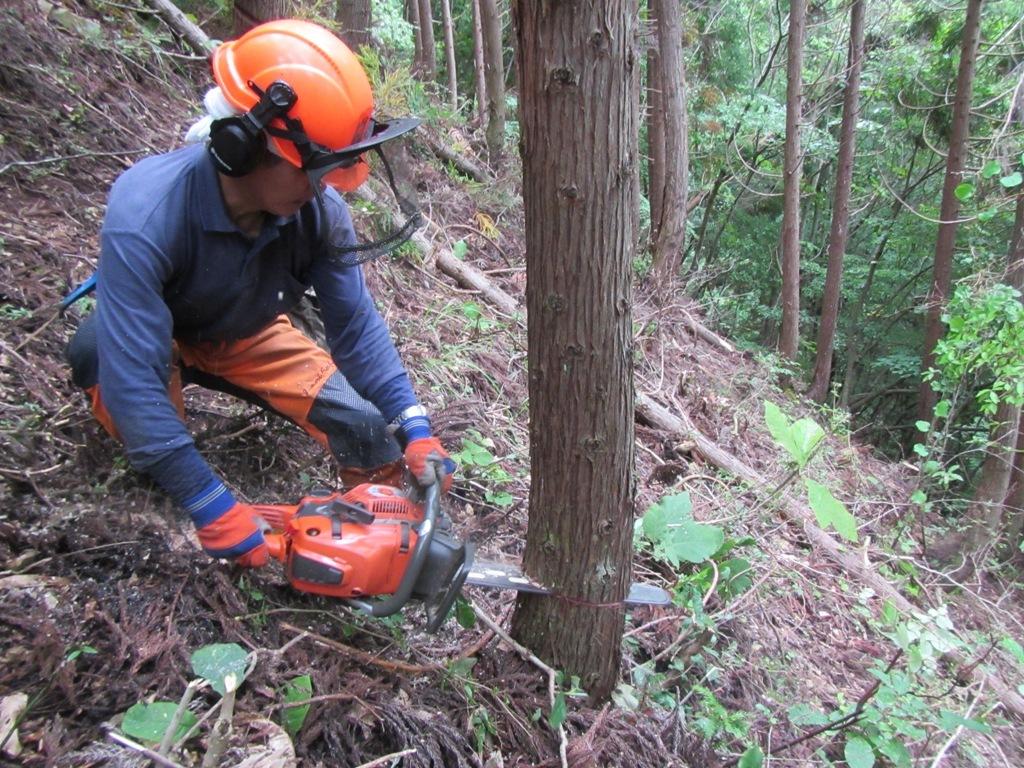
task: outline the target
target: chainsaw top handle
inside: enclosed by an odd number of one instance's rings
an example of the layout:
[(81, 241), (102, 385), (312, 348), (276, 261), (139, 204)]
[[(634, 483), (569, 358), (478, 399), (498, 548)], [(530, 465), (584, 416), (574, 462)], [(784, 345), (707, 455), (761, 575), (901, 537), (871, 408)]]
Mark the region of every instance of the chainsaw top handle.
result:
[(374, 617), (386, 617), (398, 612), (408, 601), (428, 556), (440, 508), (440, 483), (436, 482), (425, 488), (424, 520), (418, 526), (416, 543), (407, 568), (397, 589), (393, 594), (379, 601), (371, 601), (349, 598), (344, 601), (354, 608)]

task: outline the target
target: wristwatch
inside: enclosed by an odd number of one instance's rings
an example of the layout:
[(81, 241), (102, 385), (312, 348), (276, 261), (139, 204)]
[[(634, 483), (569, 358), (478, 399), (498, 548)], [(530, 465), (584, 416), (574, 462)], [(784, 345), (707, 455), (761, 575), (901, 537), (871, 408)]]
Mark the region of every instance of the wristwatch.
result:
[(407, 420), (416, 417), (422, 417), (427, 418), (429, 414), (426, 408), (419, 404), (408, 407), (401, 411), (394, 419), (391, 423), (392, 426), (397, 427)]

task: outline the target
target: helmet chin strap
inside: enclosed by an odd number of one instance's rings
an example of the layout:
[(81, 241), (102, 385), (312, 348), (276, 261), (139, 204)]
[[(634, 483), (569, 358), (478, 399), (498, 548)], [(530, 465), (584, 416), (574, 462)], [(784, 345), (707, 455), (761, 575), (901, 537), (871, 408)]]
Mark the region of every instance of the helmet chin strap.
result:
[[(337, 247), (332, 254), (332, 258), (335, 262), (345, 266), (355, 266), (387, 255), (411, 238), (413, 234), (423, 223), (423, 218), (417, 204), (399, 192), (390, 164), (380, 146), (372, 147), (381, 160), (387, 176), (389, 186), (405, 218), (404, 223), (385, 237), (371, 242)], [(326, 209), (319, 179), (313, 174), (308, 174), (319, 210), (321, 221), (326, 222)]]

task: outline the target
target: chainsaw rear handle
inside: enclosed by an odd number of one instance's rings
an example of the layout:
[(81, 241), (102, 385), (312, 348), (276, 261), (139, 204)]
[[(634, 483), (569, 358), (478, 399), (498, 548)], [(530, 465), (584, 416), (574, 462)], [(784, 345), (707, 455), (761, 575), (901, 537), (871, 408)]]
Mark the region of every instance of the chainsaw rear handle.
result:
[(408, 602), (428, 556), (440, 507), (440, 483), (436, 482), (425, 488), (425, 510), (424, 519), (419, 525), (417, 533), (417, 541), (405, 572), (397, 590), (391, 595), (379, 601), (371, 601), (348, 598), (344, 601), (352, 607), (374, 617), (384, 617), (392, 615), (397, 612)]

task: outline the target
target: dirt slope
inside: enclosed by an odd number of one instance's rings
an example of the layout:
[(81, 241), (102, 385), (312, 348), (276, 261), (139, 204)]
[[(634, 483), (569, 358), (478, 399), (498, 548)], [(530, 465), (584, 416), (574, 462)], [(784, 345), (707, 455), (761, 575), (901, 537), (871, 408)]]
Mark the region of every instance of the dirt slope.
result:
[[(559, 764), (557, 738), (535, 713), (548, 711), (546, 678), (483, 630), (448, 625), (436, 636), (425, 635), (417, 610), (393, 621), (371, 623), (285, 587), (277, 569), (245, 574), (209, 560), (197, 548), (186, 520), (148, 481), (131, 471), (70, 384), (62, 353), (84, 307), (59, 317), (54, 303), (94, 268), (106, 189), (119, 172), (140, 156), (176, 146), (207, 83), (205, 67), (150, 18), (117, 4), (15, 0), (0, 10), (0, 343), (0, 699), (24, 692), (30, 703), (17, 729), (24, 749), (14, 765), (134, 765), (132, 753), (105, 740), (105, 727), (141, 699), (177, 700), (192, 677), (188, 656), (203, 644), (233, 642), (258, 652), (255, 669), (238, 696), (234, 764), (280, 735), (281, 689), (296, 675), (311, 674), (316, 701), (293, 746), (301, 766), (352, 766), (407, 749), (403, 766), (470, 766)], [(753, 587), (733, 596), (712, 582), (695, 620), (693, 607), (630, 614), (623, 677), (640, 700), (600, 711), (573, 698), (566, 723), (572, 765), (714, 765), (756, 734), (776, 745), (806, 732), (784, 716), (795, 701), (820, 710), (855, 700), (873, 683), (868, 667), (894, 653), (872, 622), (882, 608), (776, 515), (768, 488), (745, 488), (713, 466), (687, 440), (642, 423), (637, 427), (638, 510), (686, 486), (697, 519), (722, 526), (751, 563)], [(404, 357), (447, 445), (490, 438), (502, 471), (466, 466), (449, 503), (457, 527), (487, 554), (520, 554), (525, 531), (527, 498), (525, 333), (433, 269), (431, 259), (408, 252), (365, 268)], [(749, 354), (728, 353), (686, 331), (683, 320), (698, 311), (684, 300), (655, 308), (640, 289), (636, 309), (637, 389), (690, 418), (705, 435), (774, 482), (787, 476), (783, 454), (763, 428), (763, 401), (774, 400), (793, 416), (807, 413), (799, 402), (779, 391), (773, 371)], [(191, 388), (187, 393), (188, 420), (201, 450), (243, 498), (256, 502), (293, 501), (315, 485), (334, 486), (331, 462), (294, 427), (235, 401)], [(421, 197), (440, 249), (464, 240), (468, 260), (515, 297), (524, 291), (521, 217), (513, 178), (482, 186), (455, 180), (422, 145), (412, 145)], [(862, 536), (895, 541), (905, 536), (911, 472), (880, 460), (849, 437), (832, 436), (811, 469), (857, 515)], [(1024, 764), (1020, 737), (997, 721), (993, 737), (966, 733), (944, 764)], [(720, 716), (686, 723), (660, 693), (642, 693), (638, 665), (672, 648), (656, 667), (661, 688), (715, 700)], [(958, 626), (991, 628), (998, 617), (979, 603), (1020, 618), (1018, 598), (996, 580), (978, 585), (982, 598), (952, 609)], [(821, 737), (786, 750), (789, 765), (821, 764), (814, 748), (841, 755), (841, 743)], [(509, 597), (479, 591), (472, 598), (499, 622), (513, 607)], [(915, 588), (927, 608), (946, 598), (933, 587), (940, 578), (919, 569)], [(669, 570), (645, 556), (636, 564), (640, 575), (669, 585)], [(379, 214), (355, 201), (362, 226), (377, 227)], [(187, 759), (201, 760), (203, 741), (194, 738)], [(924, 742), (921, 757), (936, 754), (942, 742)], [(1017, 619), (995, 630), (1022, 635)], [(454, 147), (468, 141), (454, 131), (443, 136)], [(207, 709), (217, 698), (207, 690), (196, 699)], [(510, 507), (494, 502), (499, 490), (514, 498)], [(298, 626), (334, 642), (301, 637)], [(944, 706), (969, 700), (955, 690)]]

